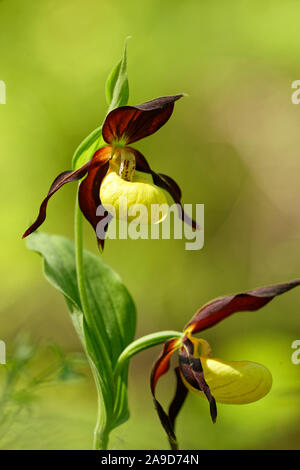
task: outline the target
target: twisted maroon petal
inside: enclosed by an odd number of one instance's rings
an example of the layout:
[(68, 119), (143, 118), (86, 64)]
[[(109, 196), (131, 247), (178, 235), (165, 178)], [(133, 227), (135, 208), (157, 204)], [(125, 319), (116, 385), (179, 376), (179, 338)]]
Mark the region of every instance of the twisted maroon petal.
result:
[(194, 346), (192, 342), (186, 337), (183, 340), (183, 345), (180, 351), (179, 356), (179, 360), (180, 370), (183, 376), (188, 383), (195, 389), (203, 392), (207, 399), (209, 403), (210, 408), (210, 412), (213, 423), (217, 422), (216, 421), (217, 415), (217, 409), (215, 400), (211, 393), (210, 389), (205, 379), (201, 361), (199, 357), (194, 357)]
[(170, 359), (172, 355), (178, 348), (178, 338), (172, 339), (167, 341), (164, 345), (163, 351), (155, 363), (152, 369), (151, 376), (151, 390), (154, 397), (155, 394), (155, 389), (158, 381), (161, 376), (168, 372)]
[(65, 184), (74, 181), (79, 180), (85, 176), (90, 165), (90, 161), (84, 165), (76, 171), (66, 171), (62, 173), (56, 178), (52, 184), (46, 197), (41, 204), (38, 216), (34, 223), (26, 230), (22, 237), (22, 239), (26, 237), (36, 230), (44, 221), (46, 217), (46, 212), (49, 199)]
[(247, 292), (229, 296), (225, 296), (214, 300), (200, 308), (190, 322), (186, 325), (185, 329), (190, 327), (190, 330), (195, 333), (203, 330), (209, 328), (230, 315), (236, 312), (247, 311), (254, 311), (260, 309), (275, 297), (284, 293), (292, 289), (300, 284), (300, 279), (289, 282), (270, 286), (256, 289)]
[(189, 225), (194, 229), (201, 230), (198, 224), (185, 213), (182, 206), (181, 199), (182, 194), (179, 185), (169, 176), (162, 174), (154, 172), (150, 167), (146, 159), (140, 152), (135, 149), (129, 148), (134, 153), (136, 160), (136, 170), (147, 173), (152, 175), (153, 180), (154, 184), (166, 190), (171, 196), (177, 205), (178, 211), (179, 216), (181, 220)]
[(169, 407), (168, 416), (173, 430), (175, 430), (175, 422), (178, 415), (184, 403), (188, 393), (188, 390), (184, 384), (181, 378), (179, 366), (174, 369), (176, 377), (176, 389), (174, 397)]
[(136, 106), (123, 106), (115, 109), (109, 113), (103, 125), (102, 134), (105, 141), (110, 144), (121, 140), (126, 145), (137, 141), (154, 133), (168, 121), (173, 111), (175, 101), (176, 101), (185, 95), (179, 94), (173, 96), (161, 97)]
[[(80, 208), (87, 220), (89, 221), (96, 233), (99, 248), (103, 250), (104, 245), (105, 233), (107, 229), (109, 221), (111, 217), (107, 211), (105, 211), (101, 204), (99, 193), (102, 181), (107, 172), (109, 164), (109, 160), (111, 157), (113, 151), (111, 146), (105, 146), (96, 152), (92, 158), (90, 168), (89, 168), (87, 177), (81, 182), (79, 189), (79, 202)], [(103, 230), (97, 230), (97, 225), (102, 222), (107, 221), (104, 225)], [(101, 210), (101, 216), (97, 211)]]
[[(183, 403), (185, 397), (176, 399), (177, 403), (173, 404), (171, 412), (171, 417), (166, 413), (163, 408), (159, 402), (156, 398), (155, 390), (158, 381), (161, 376), (168, 372), (170, 364), (170, 359), (172, 355), (179, 347), (178, 343), (178, 339), (171, 339), (165, 343), (163, 350), (161, 354), (155, 363), (152, 370), (150, 380), (151, 390), (153, 397), (154, 405), (158, 415), (161, 423), (168, 437), (169, 442), (172, 449), (175, 450), (178, 448), (176, 436), (174, 430), (174, 422), (179, 409), (176, 413), (176, 409), (179, 405), (181, 399)], [(179, 394), (181, 389), (178, 390), (178, 383), (175, 396)]]

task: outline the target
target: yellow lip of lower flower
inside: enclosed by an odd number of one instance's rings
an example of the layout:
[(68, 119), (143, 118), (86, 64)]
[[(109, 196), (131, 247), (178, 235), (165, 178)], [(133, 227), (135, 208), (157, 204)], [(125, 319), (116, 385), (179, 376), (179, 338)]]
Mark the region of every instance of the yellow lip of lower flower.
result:
[(168, 214), (168, 206), (166, 197), (163, 190), (153, 184), (152, 176), (138, 171), (135, 171), (132, 181), (126, 181), (119, 176), (116, 171), (111, 171), (105, 177), (102, 182), (100, 189), (100, 199), (102, 204), (108, 211), (111, 206), (114, 208), (117, 218), (122, 219), (126, 219), (130, 222), (138, 217), (138, 222), (142, 224), (156, 224), (162, 222)]
[[(272, 375), (266, 367), (258, 363), (247, 361), (226, 361), (216, 358), (200, 357), (205, 379), (210, 388), (212, 394), (217, 402), (227, 404), (245, 404), (254, 402), (264, 397), (270, 391), (272, 384)], [(187, 382), (183, 376), (181, 377), (188, 389), (197, 394), (204, 397), (202, 392), (192, 387)]]

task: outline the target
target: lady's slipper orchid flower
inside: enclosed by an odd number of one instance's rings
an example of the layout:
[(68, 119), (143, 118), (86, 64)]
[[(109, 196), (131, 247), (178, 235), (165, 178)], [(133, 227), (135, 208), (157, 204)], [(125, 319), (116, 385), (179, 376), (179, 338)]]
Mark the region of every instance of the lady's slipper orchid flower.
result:
[[(239, 311), (254, 311), (263, 307), (275, 297), (299, 285), (300, 279), (286, 283), (261, 288), (243, 293), (218, 298), (203, 306), (186, 326), (182, 337), (168, 340), (165, 344), (162, 353), (153, 367), (151, 377), (151, 388), (155, 406), (161, 422), (167, 434), (172, 449), (176, 450), (178, 446), (174, 428), (176, 418), (184, 402), (189, 390), (207, 399), (209, 403), (211, 418), (214, 423), (217, 417), (216, 402), (231, 404), (244, 404), (256, 401), (264, 397), (270, 390), (272, 383), (272, 377), (267, 368), (258, 363), (246, 361), (226, 361), (213, 357), (209, 344), (203, 339), (196, 338), (192, 335), (209, 328), (230, 315)], [(167, 414), (156, 398), (155, 390), (159, 378), (169, 370), (171, 356), (178, 350), (178, 365), (175, 369), (177, 384), (175, 395), (170, 406)]]
[[(168, 176), (153, 172), (143, 154), (128, 145), (154, 133), (167, 122), (173, 111), (174, 103), (184, 95), (180, 94), (173, 96), (161, 97), (137, 106), (123, 106), (115, 109), (108, 114), (102, 129), (103, 138), (107, 145), (98, 150), (90, 161), (77, 170), (64, 172), (55, 179), (46, 197), (41, 204), (39, 214), (36, 220), (24, 233), (23, 238), (35, 231), (45, 220), (48, 201), (57, 190), (67, 183), (85, 178), (80, 184), (79, 193), (79, 202), (81, 210), (94, 229), (97, 235), (99, 247), (103, 249), (104, 239), (108, 223), (102, 231), (96, 230), (99, 222), (109, 215), (103, 210), (100, 216), (96, 213), (99, 206), (111, 205), (115, 208), (117, 217), (119, 217), (119, 205), (120, 197), (124, 196), (127, 200), (127, 209), (137, 204), (143, 204), (148, 209), (154, 204), (165, 204), (166, 200), (163, 190), (167, 191), (178, 205), (180, 217), (194, 228), (200, 227), (183, 212), (181, 204), (181, 190), (175, 181)], [(153, 221), (155, 223), (160, 222), (165, 214)]]

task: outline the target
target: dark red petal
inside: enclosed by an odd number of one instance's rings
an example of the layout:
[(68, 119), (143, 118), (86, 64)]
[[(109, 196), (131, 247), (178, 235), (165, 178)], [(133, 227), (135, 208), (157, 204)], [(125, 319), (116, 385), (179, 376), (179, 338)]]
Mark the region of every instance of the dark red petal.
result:
[[(99, 247), (102, 251), (104, 246), (105, 233), (108, 227), (108, 223), (111, 218), (108, 212), (103, 209), (103, 215), (96, 215), (97, 210), (101, 204), (99, 193), (102, 181), (107, 172), (109, 164), (109, 160), (112, 154), (112, 147), (106, 146), (97, 151), (94, 155), (91, 161), (91, 165), (89, 169), (87, 177), (81, 182), (79, 189), (79, 202), (80, 208), (87, 220), (89, 221), (96, 233)], [(107, 221), (102, 234), (98, 237), (96, 230), (98, 223), (105, 218)]]
[(155, 408), (159, 417), (161, 423), (167, 435), (171, 449), (174, 450), (178, 450), (178, 448), (177, 439), (169, 417), (162, 407), (158, 400), (154, 397), (153, 399)]
[(164, 410), (161, 405), (156, 398), (155, 393), (155, 389), (159, 378), (169, 370), (170, 359), (172, 355), (178, 348), (178, 339), (171, 339), (165, 343), (162, 354), (158, 358), (153, 367), (150, 380), (151, 390), (155, 407), (162, 425), (168, 437), (170, 445), (173, 450), (177, 450), (178, 448), (177, 441), (173, 426), (171, 421), (168, 415)]
[(215, 400), (211, 393), (210, 389), (205, 379), (203, 370), (200, 358), (193, 356), (194, 348), (193, 344), (186, 336), (183, 342), (183, 346), (180, 351), (179, 358), (180, 370), (185, 379), (194, 389), (202, 391), (205, 395), (209, 403), (210, 407), (210, 412), (212, 420), (215, 424), (217, 416), (217, 409)]
[(164, 185), (165, 189), (172, 195), (173, 199), (177, 201), (181, 201), (182, 193), (180, 188), (176, 182), (169, 176), (161, 173), (156, 174), (160, 177), (160, 183)]
[(163, 351), (155, 363), (152, 369), (151, 376), (151, 389), (153, 396), (155, 393), (155, 389), (158, 381), (161, 376), (168, 372), (170, 359), (172, 355), (178, 348), (178, 338), (172, 339), (167, 341), (164, 345)]
[(229, 296), (226, 296), (216, 299), (202, 307), (195, 315), (185, 328), (191, 327), (191, 331), (194, 333), (201, 331), (210, 327), (232, 314), (241, 311), (254, 311), (260, 309), (275, 297), (286, 292), (300, 284), (300, 279), (289, 282), (256, 289), (247, 292)]
[(61, 188), (65, 184), (74, 181), (79, 180), (84, 177), (90, 165), (90, 161), (75, 171), (66, 171), (62, 173), (56, 178), (52, 184), (46, 197), (41, 204), (39, 214), (37, 218), (33, 224), (27, 229), (22, 238), (26, 237), (36, 230), (44, 221), (46, 217), (46, 213), (47, 205), (49, 200), (55, 192)]
[(181, 190), (178, 184), (170, 177), (166, 175), (154, 172), (150, 167), (146, 159), (140, 152), (135, 149), (130, 150), (135, 154), (136, 162), (136, 170), (147, 173), (151, 174), (153, 179), (154, 184), (166, 190), (171, 196), (177, 205), (178, 209), (178, 213), (181, 220), (194, 228), (194, 229), (201, 230), (197, 223), (186, 214), (183, 209), (181, 202)]
[(184, 96), (182, 93), (174, 96), (161, 97), (136, 106), (123, 106), (115, 109), (108, 114), (104, 123), (102, 131), (103, 138), (107, 143), (112, 144), (116, 141), (123, 141), (126, 145), (137, 141), (154, 133), (167, 122), (173, 112), (174, 102)]
[(156, 185), (168, 191), (171, 196), (174, 200), (178, 207), (178, 213), (181, 220), (189, 225), (196, 230), (201, 230), (198, 224), (184, 212), (181, 202), (181, 191), (177, 183), (169, 176), (152, 172), (153, 180)]
[(188, 391), (183, 382), (180, 374), (179, 367), (175, 367), (176, 381), (176, 390), (175, 395), (169, 407), (169, 411), (168, 414), (170, 422), (172, 426), (173, 430), (175, 430), (175, 422), (178, 415), (183, 405), (185, 400), (188, 393)]

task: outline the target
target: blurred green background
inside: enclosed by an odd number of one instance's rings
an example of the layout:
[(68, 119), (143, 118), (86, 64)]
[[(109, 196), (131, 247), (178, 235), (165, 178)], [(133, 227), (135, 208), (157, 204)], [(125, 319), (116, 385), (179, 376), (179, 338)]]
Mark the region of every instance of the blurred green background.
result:
[[(79, 142), (104, 119), (106, 111), (104, 85), (107, 75), (121, 56), (124, 37), (133, 36), (128, 45), (128, 67), (131, 105), (159, 96), (185, 92), (190, 96), (177, 103), (171, 121), (156, 134), (134, 145), (148, 158), (154, 170), (169, 174), (181, 184), (185, 203), (205, 203), (205, 247), (200, 251), (184, 251), (184, 241), (108, 241), (103, 257), (120, 274), (135, 300), (138, 308), (138, 336), (162, 329), (181, 329), (201, 305), (215, 297), (299, 277), (300, 107), (291, 103), (291, 82), (300, 78), (299, 55), (299, 23), (300, 5), (298, 1), (168, 0), (124, 1), (118, 0), (26, 0), (1, 0), (0, 5), (0, 77), (7, 85), (7, 105), (0, 105), (1, 200), (1, 310), (0, 339), (6, 341), (8, 354), (17, 332), (29, 331), (36, 342), (54, 341), (67, 352), (81, 350), (63, 299), (42, 277), (40, 258), (27, 250), (20, 237), (37, 213), (39, 205), (55, 176), (70, 167), (71, 157)], [(178, 418), (178, 437), (183, 449), (299, 449), (300, 366), (291, 363), (291, 343), (300, 337), (299, 314), (300, 291), (295, 290), (275, 300), (259, 312), (236, 315), (205, 333), (215, 355), (230, 360), (251, 360), (264, 363), (273, 373), (274, 383), (271, 393), (257, 404), (239, 406), (219, 405), (218, 424), (211, 424), (207, 403), (191, 395)], [(61, 383), (39, 392), (35, 409), (24, 420), (22, 430), (4, 448), (35, 449), (90, 449), (96, 412), (96, 394), (91, 377), (77, 383)], [(168, 445), (153, 408), (149, 385), (150, 370), (160, 347), (143, 353), (132, 360), (129, 387), (131, 419), (112, 433), (111, 447), (117, 449), (165, 449)], [(68, 185), (51, 200), (43, 230), (73, 237), (73, 210), (76, 186)], [(171, 375), (161, 380), (159, 395), (165, 404), (174, 381)], [(86, 222), (85, 241), (88, 248), (96, 252), (94, 234)]]

